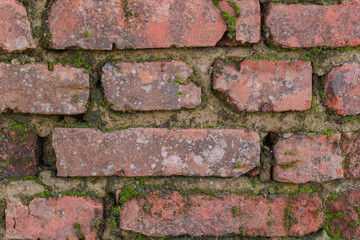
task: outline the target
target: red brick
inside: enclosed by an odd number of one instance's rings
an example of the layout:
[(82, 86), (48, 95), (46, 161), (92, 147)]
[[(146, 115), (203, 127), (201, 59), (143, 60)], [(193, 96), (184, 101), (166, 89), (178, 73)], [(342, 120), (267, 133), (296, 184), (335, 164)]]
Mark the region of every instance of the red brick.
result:
[(261, 23), (260, 25), (261, 20), (260, 5), (259, 1), (255, 0), (234, 0), (239, 6), (241, 11), (241, 15), (237, 22), (236, 27), (236, 40), (242, 43), (257, 43), (260, 39), (260, 29)]
[(327, 99), (326, 100), (325, 105), (331, 109), (337, 111), (338, 114), (343, 115), (354, 115), (360, 113), (360, 64), (349, 64), (339, 67), (334, 67), (325, 78), (325, 91)]
[[(235, 29), (236, 41), (243, 43), (247, 42), (250, 43), (255, 43), (260, 41), (260, 22), (261, 18), (260, 9), (260, 5), (259, 1), (255, 0), (233, 0), (240, 8), (241, 13), (237, 21)], [(220, 9), (229, 13), (233, 17), (237, 16), (236, 15), (234, 10), (231, 6), (228, 1), (223, 0), (219, 2)]]
[(316, 182), (323, 182), (338, 179), (342, 179), (344, 176), (344, 172), (342, 168), (342, 164), (344, 159), (339, 145), (341, 134), (330, 134), (329, 136), (325, 135), (315, 135), (311, 137), (304, 135), (294, 135), (289, 138), (280, 138), (274, 148), (274, 156), (277, 164), (273, 169), (273, 177), (276, 181), (297, 183)]
[(117, 111), (130, 109), (146, 111), (151, 110), (170, 110), (181, 109), (182, 107), (189, 108), (194, 108), (201, 104), (201, 88), (197, 86), (192, 82), (188, 78), (192, 75), (193, 71), (187, 64), (181, 61), (174, 60), (170, 62), (165, 62), (161, 61), (157, 62), (135, 63), (119, 62), (115, 64), (109, 63), (103, 67), (102, 84), (104, 88), (105, 97), (111, 105), (112, 109)]
[(223, 99), (240, 111), (256, 112), (257, 111), (272, 111), (279, 112), (283, 111), (296, 110), (302, 111), (310, 108), (312, 100), (312, 68), (310, 62), (285, 60), (272, 61), (264, 60), (260, 60), (254, 61), (246, 60), (240, 63), (240, 70), (236, 63), (229, 62), (217, 61), (214, 66), (215, 70), (213, 82), (213, 89), (218, 92)]
[(160, 128), (138, 128), (109, 132), (103, 132), (90, 129), (78, 129), (54, 128), (52, 142), (57, 158), (57, 175), (62, 177), (71, 176), (110, 176), (114, 175), (127, 176), (168, 176), (172, 175), (237, 177), (256, 167), (260, 162), (260, 141), (257, 133), (250, 130), (218, 129), (185, 129), (171, 130)]
[(50, 71), (47, 64), (28, 64), (15, 66), (11, 64), (0, 63), (0, 113), (9, 109), (15, 112), (41, 114), (58, 114), (67, 115), (84, 113), (87, 109), (87, 104), (89, 96), (89, 75), (84, 73), (82, 69), (72, 67), (68, 66), (64, 67), (60, 65), (54, 65), (54, 71)]
[(19, 1), (13, 0), (1, 0), (0, 3), (0, 49), (4, 49), (5, 51), (10, 52), (18, 50), (23, 50), (32, 48), (36, 48), (36, 44), (31, 33), (31, 29), (30, 24), (27, 18), (27, 14), (25, 9), (23, 5)]
[(360, 2), (355, 0), (353, 1), (346, 1), (339, 5), (324, 6), (318, 5), (300, 5), (270, 4), (266, 7), (265, 26), (270, 30), (270, 38), (275, 45), (281, 45), (287, 47), (297, 48), (304, 47), (319, 47), (323, 46), (334, 47), (355, 46), (360, 45), (360, 31), (359, 27), (360, 17)]
[[(174, 46), (185, 47), (195, 46), (199, 47), (206, 46), (215, 46), (227, 30), (225, 22), (221, 17), (221, 13), (210, 0), (185, 1), (179, 0), (127, 0), (127, 7), (125, 8), (122, 0), (105, 1), (81, 0), (66, 1), (58, 0), (50, 7), (49, 18), (49, 27), (51, 36), (51, 46), (56, 49), (65, 49), (73, 46), (86, 49), (94, 49), (111, 50), (114, 46), (120, 50), (129, 46), (136, 48), (165, 48)], [(240, 3), (242, 14), (236, 27), (238, 41), (254, 42), (259, 40), (260, 30), (260, 8), (258, 0), (248, 0)]]
[(345, 159), (344, 162), (345, 174), (346, 178), (360, 178), (360, 161), (359, 163), (360, 155), (359, 151), (360, 145), (360, 140), (359, 133), (344, 133), (342, 136), (341, 148)]
[[(282, 237), (287, 235), (292, 236), (302, 236), (316, 230), (321, 227), (323, 220), (323, 208), (321, 200), (317, 194), (302, 193), (291, 197), (278, 195), (266, 197), (262, 196), (250, 196), (246, 194), (229, 194), (222, 197), (217, 197), (205, 195), (182, 195), (177, 192), (167, 193), (167, 194), (157, 191), (148, 194), (146, 199), (144, 198), (132, 199), (122, 205), (120, 213), (120, 229), (138, 232), (153, 237), (175, 236), (182, 235), (201, 236), (205, 235), (218, 236), (233, 234), (239, 234), (249, 236)], [(292, 220), (290, 228), (288, 231), (288, 219)]]
[(11, 178), (20, 178), (25, 177), (32, 176), (36, 175), (38, 171), (37, 166), (36, 154), (37, 148), (37, 137), (33, 133), (14, 130), (0, 130), (0, 178), (10, 177)]
[[(218, 236), (230, 234), (239, 234), (252, 236), (256, 235), (273, 237), (276, 236), (285, 236), (287, 233), (285, 212), (288, 202), (288, 196), (277, 196), (270, 200), (262, 196), (249, 196), (246, 194), (232, 194), (226, 195), (222, 198), (204, 195), (198, 195), (182, 196), (177, 191), (169, 195), (164, 195), (156, 191), (154, 194), (148, 195), (147, 199), (132, 199), (122, 206), (120, 213), (120, 228), (124, 230), (129, 230), (137, 232), (153, 237), (175, 236), (187, 234), (193, 236), (198, 236), (209, 235)], [(236, 209), (238, 209), (238, 213), (234, 216)]]
[(21, 200), (16, 198), (10, 199), (6, 199), (7, 206), (6, 211), (6, 235), (8, 238), (47, 239), (62, 239), (77, 240), (76, 231), (73, 224), (79, 223), (81, 227), (80, 229), (86, 240), (95, 240), (98, 231), (92, 227), (97, 222), (101, 222), (103, 211), (102, 203), (98, 200), (94, 200), (89, 197), (75, 197), (65, 196), (59, 199), (49, 198), (36, 198), (30, 201), (29, 206), (24, 205)]
[(323, 225), (324, 217), (323, 206), (322, 201), (318, 193), (309, 194), (307, 193), (296, 194), (291, 196), (290, 201), (290, 207), (291, 205), (290, 211), (291, 213), (289, 219), (288, 217), (290, 227), (289, 232), (289, 236), (294, 236), (296, 237), (305, 235), (318, 230)]
[(331, 236), (334, 237), (344, 239), (357, 239), (360, 235), (360, 220), (359, 216), (360, 202), (360, 190), (354, 190), (352, 191), (344, 192), (342, 193), (334, 199), (330, 199), (327, 205), (328, 210), (328, 214), (326, 219), (326, 223), (330, 231)]

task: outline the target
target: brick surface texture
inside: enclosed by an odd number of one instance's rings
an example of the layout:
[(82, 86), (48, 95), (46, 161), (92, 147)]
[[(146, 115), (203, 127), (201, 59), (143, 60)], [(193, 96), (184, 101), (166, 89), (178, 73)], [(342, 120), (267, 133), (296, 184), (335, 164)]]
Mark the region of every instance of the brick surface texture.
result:
[(360, 44), (360, 31), (359, 27), (360, 15), (360, 2), (356, 0), (345, 1), (340, 5), (323, 6), (310, 4), (311, 5), (299, 5), (269, 4), (266, 8), (265, 25), (270, 31), (270, 37), (274, 44), (292, 48), (309, 47), (320, 47), (324, 46), (331, 47), (335, 47), (356, 46)]
[(331, 234), (331, 236), (335, 238), (348, 239), (348, 240), (356, 238), (360, 235), (360, 228), (359, 224), (360, 218), (359, 219), (360, 197), (360, 190), (355, 190), (351, 191), (345, 192), (330, 198), (328, 205), (328, 213), (326, 222)]
[(325, 93), (327, 98), (325, 103), (328, 108), (337, 112), (337, 114), (344, 115), (354, 115), (360, 113), (360, 64), (349, 64), (339, 67), (334, 67), (325, 78)]
[[(312, 231), (316, 231), (323, 223), (323, 214), (320, 212), (316, 214), (314, 212), (322, 209), (322, 203), (320, 198), (316, 195), (302, 194), (291, 199), (287, 196), (274, 196), (270, 199), (263, 196), (249, 196), (246, 194), (232, 194), (226, 195), (220, 198), (212, 196), (202, 195), (197, 195), (183, 196), (177, 192), (167, 195), (156, 192), (149, 195), (147, 199), (144, 198), (131, 200), (124, 205), (120, 212), (120, 228), (139, 232), (149, 236), (158, 237), (163, 237), (168, 235), (175, 236), (187, 234), (193, 236), (213, 235), (215, 236), (231, 234), (239, 234), (253, 236), (265, 236), (269, 237), (282, 236), (301, 236)], [(287, 208), (291, 209), (294, 223), (288, 232), (287, 225)], [(143, 206), (152, 206), (149, 209)]]
[[(227, 29), (226, 23), (221, 17), (221, 11), (209, 0), (186, 1), (176, 0), (129, 0), (125, 2), (120, 0), (106, 1), (79, 0), (71, 1), (57, 0), (51, 7), (49, 14), (49, 26), (51, 37), (51, 46), (56, 49), (61, 49), (73, 47), (96, 50), (110, 50), (114, 47), (122, 49), (128, 46), (135, 48), (165, 48), (173, 46), (185, 47), (198, 46), (214, 46), (222, 37)], [(258, 0), (248, 0), (241, 3), (243, 7), (242, 16), (236, 25), (237, 39), (243, 42), (259, 42), (260, 26), (260, 8)]]
[(215, 71), (213, 83), (214, 90), (218, 91), (221, 98), (226, 100), (230, 104), (240, 111), (256, 112), (257, 111), (273, 111), (277, 112), (293, 110), (297, 110), (302, 111), (310, 108), (312, 99), (312, 70), (310, 62), (283, 60), (276, 61), (258, 60), (250, 61), (246, 60), (240, 63), (240, 68), (234, 63), (228, 63), (221, 61), (216, 62), (214, 67)]
[(274, 148), (274, 156), (276, 161), (276, 165), (273, 170), (274, 179), (278, 181), (298, 183), (315, 182), (322, 182), (342, 178), (344, 177), (344, 173), (342, 165), (344, 158), (339, 146), (340, 142), (341, 134), (333, 134), (329, 135), (316, 135), (312, 136), (300, 135), (294, 135), (287, 139), (283, 138), (279, 139)]
[(90, 129), (76, 129), (55, 128), (53, 132), (53, 145), (57, 158), (57, 176), (110, 176), (114, 175), (125, 176), (169, 176), (174, 175), (197, 176), (210, 176), (235, 177), (244, 174), (257, 166), (260, 162), (260, 143), (258, 133), (248, 130), (223, 130), (189, 129), (170, 130), (166, 129), (144, 128), (130, 129), (105, 133)]
[(85, 73), (83, 69), (67, 66), (66, 68), (60, 65), (54, 65), (54, 71), (50, 71), (47, 64), (34, 64), (16, 65), (0, 63), (0, 113), (8, 109), (16, 112), (42, 114), (62, 114), (67, 115), (84, 113), (87, 108), (87, 104), (89, 96), (89, 75)]
[(97, 200), (93, 200), (88, 197), (75, 197), (65, 196), (59, 199), (49, 198), (36, 198), (30, 201), (29, 206), (27, 206), (19, 199), (15, 198), (6, 200), (7, 207), (6, 212), (6, 219), (7, 229), (6, 236), (11, 239), (15, 238), (42, 239), (65, 239), (74, 240), (78, 239), (77, 230), (74, 224), (79, 224), (81, 228), (80, 230), (82, 233), (85, 239), (96, 239), (97, 231), (92, 228), (92, 223), (97, 220), (101, 222), (103, 210), (103, 206), (101, 202)]
[(161, 61), (157, 62), (137, 63), (118, 62), (114, 65), (108, 63), (103, 69), (102, 82), (106, 99), (111, 103), (111, 108), (116, 111), (127, 110), (140, 110), (144, 111), (153, 110), (174, 110), (184, 108), (194, 108), (200, 105), (201, 101), (201, 88), (197, 86), (189, 79), (193, 72), (191, 68), (183, 62), (174, 60), (170, 62), (165, 62)]
[(13, 52), (13, 51), (29, 49), (36, 48), (36, 44), (31, 33), (30, 23), (27, 18), (27, 13), (24, 6), (16, 0), (2, 0), (0, 3), (0, 50), (2, 49), (8, 52)]
[(261, 0), (0, 0), (0, 239), (64, 240), (165, 239), (181, 240), (190, 238), (209, 239), (297, 239), (301, 240), (360, 239), (360, 0)]
[(38, 171), (37, 166), (37, 160), (36, 156), (37, 146), (37, 137), (34, 133), (20, 131), (16, 130), (0, 130), (0, 179), (5, 177), (18, 178), (27, 177), (36, 175)]

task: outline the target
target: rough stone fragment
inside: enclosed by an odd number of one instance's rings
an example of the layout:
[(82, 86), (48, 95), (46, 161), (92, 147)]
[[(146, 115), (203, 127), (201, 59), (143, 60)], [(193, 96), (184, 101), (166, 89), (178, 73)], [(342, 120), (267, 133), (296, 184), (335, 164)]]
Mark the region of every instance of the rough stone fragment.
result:
[(360, 203), (360, 190), (354, 190), (341, 193), (340, 196), (335, 196), (334, 198), (330, 199), (327, 205), (328, 210), (328, 214), (326, 218), (326, 224), (330, 230), (331, 236), (335, 238), (339, 238), (348, 240), (353, 239), (357, 239), (360, 235), (360, 219), (359, 215)]
[[(227, 30), (226, 22), (221, 18), (221, 11), (215, 6), (211, 0), (127, 0), (125, 6), (122, 0), (105, 1), (81, 0), (68, 1), (56, 0), (49, 10), (49, 28), (51, 36), (50, 45), (56, 49), (65, 49), (73, 46), (86, 49), (99, 50), (110, 50), (114, 47), (121, 49), (130, 47), (135, 48), (166, 48), (176, 46), (183, 47), (198, 46), (196, 47), (215, 46)], [(241, 15), (236, 26), (237, 41), (245, 42), (259, 42), (260, 28), (260, 6), (258, 0), (239, 1)]]
[(232, 234), (239, 234), (251, 236), (257, 235), (271, 237), (287, 235), (286, 218), (286, 209), (288, 202), (288, 196), (275, 196), (271, 199), (267, 199), (263, 196), (249, 196), (246, 194), (232, 194), (226, 195), (221, 198), (207, 195), (193, 195), (187, 196), (181, 195), (177, 192), (167, 195), (163, 195), (158, 192), (148, 195), (147, 199), (131, 199), (122, 206), (120, 213), (120, 228), (124, 230), (129, 230), (137, 232), (153, 237), (175, 236), (187, 234), (193, 236), (201, 236), (205, 235), (218, 236)]
[(118, 62), (116, 64), (108, 63), (103, 67), (102, 84), (104, 89), (105, 97), (111, 105), (112, 109), (118, 111), (130, 109), (146, 111), (151, 110), (170, 110), (181, 109), (182, 107), (189, 108), (194, 108), (201, 104), (201, 89), (188, 79), (192, 75), (193, 71), (187, 64), (181, 61), (174, 60), (170, 62), (163, 62), (165, 61), (140, 63)]
[(84, 113), (87, 109), (87, 104), (89, 96), (89, 75), (84, 73), (82, 69), (67, 66), (55, 65), (53, 71), (50, 71), (47, 64), (28, 64), (15, 66), (11, 64), (4, 63), (0, 63), (0, 113), (8, 109), (12, 110), (15, 112), (41, 114), (58, 114), (67, 115)]
[(344, 1), (339, 5), (333, 5), (327, 6), (310, 4), (306, 5), (269, 4), (266, 8), (265, 21), (265, 25), (269, 30), (271, 39), (275, 45), (281, 45), (287, 47), (297, 48), (304, 47), (322, 47), (320, 46), (334, 47), (355, 46), (360, 45), (360, 30), (359, 26), (360, 18), (360, 1), (354, 0), (352, 1)]
[(220, 129), (185, 129), (171, 130), (160, 128), (134, 128), (110, 132), (102, 132), (91, 129), (61, 128), (54, 128), (52, 142), (57, 160), (57, 175), (62, 177), (71, 176), (110, 176), (114, 175), (127, 176), (168, 176), (172, 175), (237, 177), (256, 167), (260, 162), (260, 141), (257, 133), (250, 130)]
[(341, 134), (317, 135), (311, 137), (304, 135), (299, 135), (295, 134), (288, 138), (280, 138), (274, 148), (274, 156), (277, 164), (273, 169), (273, 177), (276, 181), (297, 183), (316, 182), (323, 182), (337, 179), (341, 179), (344, 177), (344, 173), (342, 165), (344, 159), (339, 145)]
[(291, 212), (292, 217), (288, 219), (290, 222), (289, 236), (294, 236), (296, 237), (305, 235), (316, 231), (321, 228), (324, 220), (324, 216), (323, 207), (322, 201), (318, 193), (309, 194), (307, 193), (296, 194), (291, 196), (290, 200)]
[(312, 100), (312, 70), (311, 63), (298, 60), (294, 61), (288, 60), (279, 60), (275, 61), (263, 60), (258, 60), (254, 61), (246, 60), (240, 63), (240, 69), (236, 64), (231, 62), (227, 63), (222, 61), (217, 61), (214, 66), (214, 70), (213, 89), (218, 92), (223, 99), (240, 111), (256, 112), (257, 111), (274, 111), (279, 112), (293, 110), (302, 111), (310, 108)]
[(360, 150), (359, 152), (360, 144), (360, 136), (358, 132), (356, 133), (344, 133), (342, 136), (341, 149), (343, 153), (344, 158), (345, 158), (344, 162), (344, 166), (345, 174), (346, 178), (360, 178)]
[(0, 178), (10, 177), (11, 178), (20, 178), (25, 177), (32, 176), (36, 175), (38, 171), (37, 166), (36, 154), (37, 144), (37, 138), (34, 133), (20, 131), (16, 130), (0, 130)]
[(103, 204), (98, 200), (94, 200), (88, 197), (65, 196), (59, 199), (49, 198), (36, 198), (30, 201), (29, 206), (25, 206), (20, 199), (16, 198), (6, 199), (7, 208), (6, 209), (6, 235), (8, 238), (49, 239), (62, 239), (77, 240), (77, 230), (74, 224), (78, 223), (85, 240), (95, 240), (98, 231), (93, 227), (95, 223), (101, 221), (103, 213)]
[(31, 33), (31, 29), (30, 24), (27, 18), (27, 14), (25, 9), (23, 5), (19, 1), (13, 0), (1, 0), (0, 3), (0, 49), (4, 49), (5, 51), (10, 52), (19, 50), (23, 50), (31, 48), (36, 48), (36, 44)]
[(234, 0), (238, 4), (240, 8), (241, 14), (240, 18), (238, 18), (236, 26), (236, 40), (242, 43), (257, 43), (260, 39), (260, 29), (261, 23), (260, 25), (261, 20), (260, 5), (259, 1), (255, 0)]
[(328, 107), (332, 110), (336, 110), (338, 114), (343, 115), (352, 115), (360, 113), (360, 64), (349, 64), (339, 67), (334, 67), (325, 78), (325, 93), (327, 98), (325, 104)]

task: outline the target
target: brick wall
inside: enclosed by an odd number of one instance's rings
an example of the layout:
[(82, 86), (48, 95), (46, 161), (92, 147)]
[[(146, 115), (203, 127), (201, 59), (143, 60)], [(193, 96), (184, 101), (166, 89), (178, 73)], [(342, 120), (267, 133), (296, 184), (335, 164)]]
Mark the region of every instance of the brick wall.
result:
[(360, 117), (360, 4), (358, 0), (341, 1), (323, 0), (305, 1), (289, 0), (126, 0), (0, 0), (0, 239), (249, 239), (360, 239)]

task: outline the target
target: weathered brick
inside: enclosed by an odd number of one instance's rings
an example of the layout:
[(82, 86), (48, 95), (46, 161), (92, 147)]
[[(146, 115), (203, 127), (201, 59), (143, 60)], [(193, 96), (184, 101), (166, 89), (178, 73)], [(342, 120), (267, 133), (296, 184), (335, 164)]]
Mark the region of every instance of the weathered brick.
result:
[[(85, 240), (95, 240), (97, 235), (96, 223), (100, 223), (103, 213), (103, 205), (99, 200), (95, 200), (88, 197), (65, 196), (59, 199), (49, 198), (36, 198), (30, 201), (27, 207), (19, 198), (6, 199), (7, 206), (6, 211), (6, 235), (8, 238), (47, 239), (62, 239), (77, 240), (81, 230)], [(77, 223), (80, 227), (80, 231), (73, 225)], [(79, 231), (77, 236), (77, 231)]]
[[(261, 20), (260, 11), (260, 5), (258, 1), (254, 0), (233, 0), (239, 6), (240, 10), (240, 16), (237, 20), (235, 28), (236, 41), (243, 43), (247, 42), (252, 43), (257, 43), (260, 39), (260, 18)], [(221, 0), (219, 4), (220, 9), (229, 13), (232, 17), (236, 17), (236, 14), (233, 8), (229, 2), (225, 0)], [(234, 39), (228, 39), (229, 42)]]
[(354, 190), (341, 193), (340, 196), (332, 196), (327, 205), (328, 210), (328, 214), (326, 218), (326, 224), (330, 231), (331, 236), (336, 238), (347, 239), (357, 239), (360, 235), (360, 219), (359, 215), (360, 203), (360, 190)]
[(339, 145), (341, 134), (315, 135), (311, 137), (304, 135), (298, 135), (296, 134), (287, 139), (281, 137), (276, 144), (274, 148), (274, 156), (277, 164), (273, 169), (273, 177), (276, 181), (297, 183), (316, 182), (321, 182), (344, 178), (344, 173), (342, 165), (344, 159)]
[(34, 133), (29, 132), (25, 132), (16, 130), (0, 130), (0, 178), (10, 177), (13, 178), (20, 178), (25, 177), (32, 176), (36, 175), (38, 171), (37, 166), (36, 154), (37, 148), (37, 138)]
[(304, 47), (322, 47), (320, 46), (334, 47), (355, 46), (360, 45), (360, 30), (358, 26), (360, 21), (360, 2), (356, 0), (351, 1), (345, 1), (340, 5), (323, 6), (319, 5), (301, 5), (269, 4), (266, 9), (265, 26), (270, 30), (270, 38), (275, 44), (293, 48)]
[(62, 177), (71, 176), (110, 176), (114, 175), (127, 176), (168, 176), (172, 175), (237, 177), (256, 167), (260, 162), (260, 146), (259, 137), (256, 132), (249, 130), (219, 129), (185, 129), (171, 130), (160, 128), (138, 128), (109, 132), (103, 132), (90, 129), (78, 129), (54, 128), (52, 142), (56, 154), (57, 162), (57, 175)]
[(23, 5), (19, 1), (15, 0), (1, 0), (0, 3), (0, 49), (4, 49), (5, 51), (10, 52), (18, 50), (23, 50), (32, 48), (36, 48), (36, 44), (31, 33), (31, 29), (30, 24), (27, 18), (27, 14), (25, 9)]
[(324, 220), (324, 216), (322, 200), (317, 193), (307, 194), (309, 193), (302, 193), (296, 194), (291, 196), (290, 201), (290, 215), (291, 215), (288, 219), (290, 228), (289, 231), (289, 236), (302, 236), (312, 232), (316, 232), (323, 224)]
[(338, 114), (343, 115), (352, 115), (360, 113), (360, 64), (349, 64), (339, 67), (334, 67), (325, 78), (325, 93), (327, 98), (325, 104), (328, 107), (332, 110), (336, 110)]
[(358, 132), (356, 133), (344, 133), (342, 136), (341, 149), (343, 153), (344, 159), (345, 157), (344, 164), (345, 174), (346, 178), (360, 178), (360, 161), (359, 163), (360, 155), (359, 149), (360, 147), (360, 136)]
[(115, 64), (109, 63), (103, 67), (102, 83), (107, 101), (111, 103), (111, 108), (116, 111), (132, 109), (145, 111), (150, 110), (170, 110), (181, 109), (182, 107), (189, 108), (194, 108), (201, 104), (201, 89), (188, 79), (192, 75), (193, 71), (187, 64), (181, 61), (174, 60), (170, 62), (165, 62), (161, 61), (157, 62), (135, 63), (119, 62)]
[[(177, 192), (166, 194), (159, 191), (148, 194), (147, 198), (132, 199), (122, 205), (120, 213), (120, 228), (124, 230), (129, 230), (137, 232), (153, 237), (174, 236), (183, 235), (200, 236), (207, 235), (218, 236), (232, 234), (239, 234), (249, 236), (264, 236), (268, 237), (285, 236), (301, 236), (317, 230), (321, 225), (323, 216), (321, 199), (316, 194), (310, 195), (306, 193), (291, 198), (279, 195), (266, 197), (262, 196), (250, 196), (246, 194), (229, 194), (222, 197), (217, 197), (205, 195), (182, 195)], [(291, 215), (293, 222), (289, 232), (287, 227), (290, 216)], [(320, 209), (321, 210), (318, 214), (314, 213)], [(314, 219), (309, 218), (314, 215)], [(298, 198), (300, 203), (296, 202)]]
[[(175, 0), (127, 0), (126, 4), (121, 0), (108, 1), (78, 0), (69, 1), (57, 0), (51, 7), (49, 11), (49, 29), (52, 37), (50, 41), (51, 46), (56, 49), (64, 49), (72, 46), (87, 49), (94, 49), (110, 50), (114, 47), (121, 49), (129, 47), (138, 48), (165, 48), (175, 46), (183, 47), (192, 46), (215, 46), (227, 30), (226, 22), (221, 18), (221, 11), (217, 9), (211, 0), (193, 0), (189, 1)], [(260, 8), (258, 0), (238, 1), (241, 8), (241, 14), (236, 27), (238, 40), (245, 42), (258, 42), (260, 33)]]
[(72, 67), (68, 66), (64, 67), (60, 65), (54, 65), (54, 70), (50, 71), (47, 64), (28, 64), (15, 66), (11, 64), (0, 63), (0, 113), (9, 109), (15, 112), (41, 114), (60, 114), (67, 115), (84, 113), (87, 109), (87, 104), (89, 96), (89, 75), (84, 73), (82, 69)]
[(256, 112), (257, 111), (274, 111), (278, 112), (285, 111), (306, 110), (311, 107), (312, 97), (312, 68), (310, 62), (285, 60), (272, 61), (266, 60), (259, 60), (253, 61), (249, 60), (245, 60), (240, 63), (240, 69), (234, 62), (229, 62), (217, 61), (214, 66), (214, 70), (213, 89), (219, 93), (221, 98), (240, 111)]
[(165, 196), (156, 192), (145, 199), (132, 199), (122, 206), (120, 213), (120, 228), (124, 230), (132, 230), (152, 237), (175, 236), (187, 234), (194, 236), (211, 235), (218, 236), (236, 233), (234, 234), (269, 236), (285, 236), (287, 232), (286, 226), (285, 209), (288, 203), (288, 196), (277, 196), (269, 201), (263, 196), (249, 196), (246, 194), (234, 194), (226, 195), (221, 198), (204, 195), (197, 195), (183, 196), (176, 192)]

